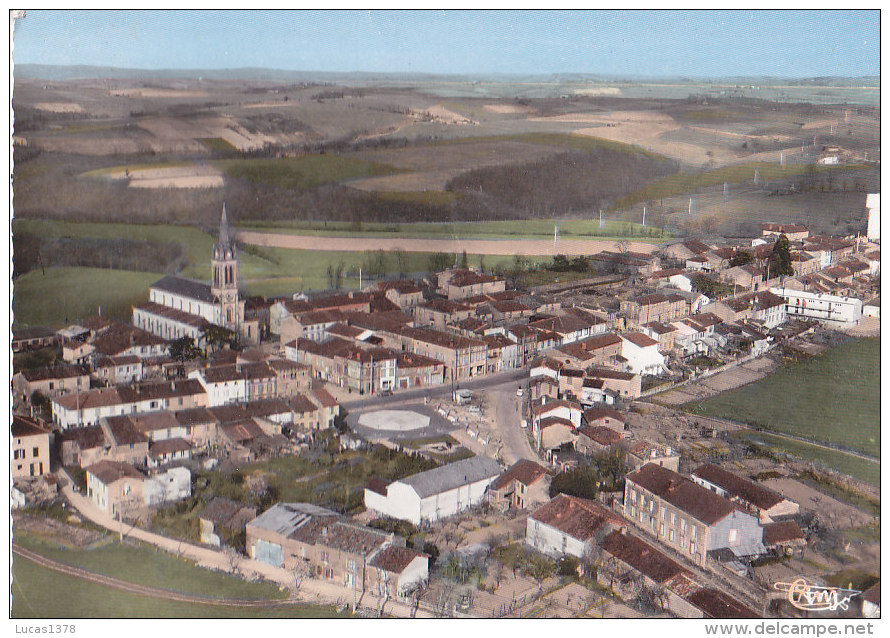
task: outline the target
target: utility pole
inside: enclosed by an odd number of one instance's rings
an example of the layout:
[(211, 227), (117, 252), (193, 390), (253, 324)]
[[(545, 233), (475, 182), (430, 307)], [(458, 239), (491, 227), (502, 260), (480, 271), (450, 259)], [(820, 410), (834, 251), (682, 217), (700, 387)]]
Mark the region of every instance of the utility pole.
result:
[(693, 201), (692, 197), (689, 198), (688, 211), (688, 216), (691, 216), (693, 207)]
[(644, 226), (645, 228), (647, 207), (644, 205), (643, 209), (642, 218), (642, 226)]
[(728, 199), (729, 190), (728, 187), (728, 182), (724, 182), (723, 192), (724, 198), (724, 199)]
[(601, 229), (603, 226), (603, 211), (601, 208), (599, 211), (599, 228)]

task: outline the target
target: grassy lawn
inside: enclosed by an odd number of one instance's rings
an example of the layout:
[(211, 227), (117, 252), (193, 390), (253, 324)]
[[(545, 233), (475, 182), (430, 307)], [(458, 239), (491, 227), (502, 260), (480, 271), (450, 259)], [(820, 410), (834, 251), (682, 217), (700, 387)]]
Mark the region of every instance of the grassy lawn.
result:
[(739, 437), (767, 450), (787, 453), (797, 457), (838, 471), (874, 485), (880, 485), (880, 465), (872, 462), (845, 454), (841, 452), (814, 446), (807, 443), (780, 438), (764, 432), (754, 432), (746, 431), (738, 433)]
[(131, 305), (148, 299), (148, 286), (162, 276), (155, 273), (89, 268), (48, 268), (45, 275), (39, 269), (29, 272), (15, 280), (13, 302), (14, 322), (16, 326), (35, 325), (48, 325), (52, 327), (61, 327), (97, 313), (99, 305), (104, 315), (115, 316), (125, 319), (131, 317)]
[(821, 355), (801, 361), (783, 364), (774, 374), (746, 386), (685, 406), (695, 413), (732, 419), (768, 429), (841, 445), (876, 456), (880, 456), (880, 338), (862, 338), (830, 349)]
[(220, 599), (232, 598), (258, 600), (280, 600), (287, 596), (273, 583), (250, 583), (234, 576), (197, 567), (190, 561), (181, 559), (164, 552), (157, 552), (149, 546), (121, 545), (115, 535), (110, 535), (108, 544), (92, 549), (78, 549), (66, 547), (49, 539), (23, 532), (15, 532), (15, 542), (48, 558), (90, 571), (141, 585)]
[[(338, 614), (334, 608), (314, 605), (298, 605), (269, 609), (223, 606), (172, 601), (124, 592), (102, 585), (44, 568), (26, 559), (16, 556), (13, 562), (12, 605), (11, 618), (275, 618), (316, 618), (349, 617), (349, 613)], [(138, 573), (139, 564), (133, 564), (129, 576)]]
[(382, 164), (344, 156), (324, 154), (326, 155), (309, 155), (292, 158), (250, 159), (217, 160), (212, 163), (221, 168), (228, 176), (287, 189), (307, 189), (330, 183), (335, 183), (355, 179), (393, 174), (400, 171), (396, 168)]
[(697, 173), (680, 173), (666, 177), (647, 185), (639, 190), (617, 199), (615, 205), (609, 210), (621, 210), (636, 204), (651, 200), (664, 199), (693, 192), (699, 189), (720, 185), (726, 182), (735, 184), (753, 180), (755, 169), (762, 181), (771, 181), (789, 178), (804, 174), (811, 170), (818, 172), (835, 171), (850, 171), (869, 168), (867, 165), (851, 165), (835, 166), (792, 164), (781, 165), (774, 162), (746, 162)]

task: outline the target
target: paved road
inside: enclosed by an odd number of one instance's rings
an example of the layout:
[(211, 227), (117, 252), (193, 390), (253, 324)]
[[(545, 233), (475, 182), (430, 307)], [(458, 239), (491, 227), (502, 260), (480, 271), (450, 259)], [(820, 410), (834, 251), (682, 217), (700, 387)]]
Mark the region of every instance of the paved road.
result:
[(516, 396), (516, 387), (512, 384), (508, 386), (501, 386), (489, 391), (488, 395), (492, 398), (495, 414), (495, 424), (499, 429), (501, 439), (504, 445), (502, 453), (504, 459), (509, 465), (521, 459), (539, 460), (529, 443), (525, 430), (521, 428), (520, 402), (524, 400)]
[[(429, 397), (449, 397), (452, 389), (451, 382), (447, 382), (443, 385), (396, 392), (391, 396), (377, 396), (344, 402), (340, 404), (347, 410), (361, 409), (389, 405), (396, 405)], [(457, 384), (454, 389), (483, 390), (505, 385), (513, 388), (514, 395), (517, 386), (521, 380), (527, 378), (528, 372), (523, 368), (506, 372), (484, 376)]]

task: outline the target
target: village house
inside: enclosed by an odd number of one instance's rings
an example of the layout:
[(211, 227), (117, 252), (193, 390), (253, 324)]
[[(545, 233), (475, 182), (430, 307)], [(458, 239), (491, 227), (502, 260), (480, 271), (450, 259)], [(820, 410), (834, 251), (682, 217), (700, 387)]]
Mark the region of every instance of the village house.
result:
[(246, 524), (246, 545), (249, 556), (256, 560), (306, 576), (337, 582), (355, 591), (358, 595), (366, 591), (380, 591), (380, 581), (385, 579), (379, 570), (388, 571), (388, 577), (403, 574), (398, 586), (403, 592), (415, 583), (428, 577), (421, 565), (410, 567), (414, 560), (406, 561), (402, 572), (397, 572), (399, 560), (385, 559), (377, 567), (371, 568), (371, 561), (389, 547), (404, 547), (404, 539), (378, 530), (345, 522), (333, 511), (305, 503), (278, 503)]
[(55, 331), (48, 327), (38, 326), (26, 328), (13, 328), (12, 332), (11, 349), (15, 353), (45, 348), (53, 346), (58, 344), (59, 338)]
[(622, 371), (596, 366), (587, 370), (588, 379), (603, 381), (605, 389), (614, 393), (623, 400), (632, 400), (640, 396), (641, 392), (641, 374)]
[(689, 258), (706, 253), (712, 249), (711, 246), (697, 239), (692, 239), (667, 246), (663, 251), (664, 255), (670, 259), (684, 261)]
[(623, 367), (628, 371), (635, 374), (650, 375), (657, 375), (665, 370), (664, 357), (658, 350), (658, 341), (655, 340), (640, 332), (632, 332), (620, 335), (622, 342), (622, 350), (621, 355), (625, 360)]
[(785, 311), (788, 318), (795, 319), (813, 319), (831, 326), (855, 325), (861, 320), (863, 313), (863, 303), (861, 299), (816, 292), (797, 290), (784, 288), (772, 288), (771, 292), (783, 299), (785, 304)]
[(14, 480), (24, 478), (43, 476), (51, 471), (50, 458), (50, 432), (40, 420), (26, 416), (14, 415), (11, 424), (11, 475)]
[(564, 366), (559, 373), (558, 388), (558, 397), (572, 401), (578, 401), (582, 393), (583, 382), (585, 374), (583, 370), (567, 366)]
[(624, 316), (629, 327), (637, 326), (654, 321), (664, 323), (683, 316), (687, 313), (687, 304), (685, 298), (677, 294), (662, 294), (655, 293), (635, 297), (620, 302), (620, 313)]
[(105, 433), (100, 425), (82, 427), (74, 427), (63, 430), (57, 434), (62, 466), (74, 466), (85, 467), (96, 463), (105, 457)]
[(53, 422), (63, 429), (76, 426), (97, 424), (101, 417), (140, 412), (146, 412), (165, 409), (176, 410), (207, 405), (207, 393), (198, 381), (192, 379), (175, 381), (155, 382), (96, 389), (65, 395), (52, 400)]
[(747, 265), (737, 266), (729, 268), (721, 272), (721, 276), (726, 283), (734, 287), (734, 291), (740, 289), (744, 291), (752, 292), (758, 289), (759, 285), (764, 279), (764, 272), (752, 264)]
[(806, 539), (803, 531), (795, 521), (791, 520), (786, 520), (782, 521), (763, 523), (763, 543), (769, 550), (777, 554), (788, 554), (806, 547)]
[(372, 558), (369, 563), (369, 580), (372, 584), (372, 589), (379, 597), (401, 600), (407, 600), (408, 596), (423, 583), (427, 583), (429, 576), (429, 556), (405, 547), (392, 545), (383, 549)]
[(575, 449), (580, 453), (587, 455), (595, 455), (608, 450), (622, 442), (622, 434), (612, 428), (600, 425), (595, 426), (583, 425), (577, 432), (577, 438), (575, 444)]
[(764, 237), (776, 238), (783, 233), (789, 241), (798, 241), (807, 239), (809, 236), (809, 232), (806, 226), (799, 224), (783, 223), (760, 223), (761, 236)]
[(754, 482), (734, 474), (712, 464), (704, 464), (694, 470), (690, 477), (693, 481), (718, 494), (740, 504), (757, 515), (761, 523), (768, 523), (777, 517), (794, 515), (799, 512), (799, 504), (784, 497)]
[(149, 438), (137, 428), (133, 422), (126, 416), (101, 417), (98, 424), (103, 429), (105, 448), (103, 458), (119, 462), (143, 466), (145, 465), (149, 447)]
[(680, 455), (678, 451), (667, 445), (654, 444), (646, 440), (637, 440), (626, 444), (627, 454), (627, 462), (632, 469), (638, 469), (644, 465), (650, 463), (678, 472)]
[(103, 357), (97, 358), (93, 365), (93, 377), (107, 386), (143, 381), (144, 375), (143, 359), (133, 355), (123, 355), (125, 356)]
[(179, 437), (175, 438), (162, 439), (155, 441), (150, 441), (148, 451), (146, 466), (150, 469), (155, 469), (175, 463), (182, 463), (186, 462), (192, 458), (192, 448), (190, 443), (184, 439)]
[(475, 308), (463, 302), (439, 298), (413, 307), (414, 324), (420, 327), (431, 327), (442, 329), (449, 325), (454, 325), (475, 317)]
[(587, 425), (593, 427), (603, 426), (611, 429), (623, 436), (628, 429), (627, 423), (625, 417), (619, 412), (613, 409), (606, 407), (595, 407), (584, 411), (582, 417), (582, 422)]
[(442, 385), (445, 381), (445, 363), (426, 356), (408, 352), (396, 352), (396, 385), (398, 389), (404, 389)]
[(557, 451), (567, 445), (573, 446), (576, 438), (575, 430), (576, 426), (566, 418), (555, 416), (550, 416), (533, 420), (533, 437), (538, 451), (544, 454), (548, 461), (553, 462)]
[(521, 459), (509, 468), (489, 486), (488, 497), (489, 502), (493, 507), (503, 510), (511, 508), (524, 509), (534, 508), (548, 501), (550, 497), (548, 493), (552, 474), (549, 469), (531, 460)]
[(205, 507), (198, 518), (199, 522), (200, 538), (202, 543), (218, 547), (224, 545), (224, 539), (232, 539), (245, 530), (246, 524), (256, 518), (256, 508), (241, 502), (222, 497), (216, 495)]
[(553, 557), (574, 556), (580, 559), (589, 555), (600, 540), (613, 530), (623, 525), (624, 521), (616, 514), (598, 502), (560, 493), (549, 502), (535, 510), (527, 519), (525, 543), (536, 550)]
[(389, 483), (375, 482), (364, 490), (364, 504), (368, 509), (381, 515), (408, 521), (416, 525), (434, 522), (453, 515), (479, 504), (484, 500), (487, 488), (502, 472), (500, 465), (493, 459), (477, 456), (452, 463)]
[(391, 301), (403, 310), (412, 308), (423, 302), (423, 287), (415, 281), (402, 280), (379, 282), (377, 285), (378, 289)]
[(207, 394), (207, 407), (213, 407), (230, 403), (248, 401), (247, 382), (246, 376), (239, 371), (235, 365), (223, 365), (194, 371), (189, 374), (189, 378), (197, 381)]
[(486, 352), (486, 345), (484, 341), (441, 332), (428, 328), (414, 328), (404, 327), (395, 335), (401, 343), (401, 349), (435, 359), (444, 363), (447, 378), (456, 381), (462, 381), (485, 374)]
[[(346, 293), (327, 295), (310, 300), (302, 299), (284, 300), (274, 303), (270, 308), (269, 328), (272, 334), (282, 336), (282, 323), (287, 331), (287, 322), (296, 315), (302, 313), (329, 311), (350, 312), (348, 311), (369, 312), (371, 308), (372, 294), (349, 291)], [(287, 339), (282, 338), (280, 342), (285, 343)]]
[(762, 543), (763, 531), (756, 516), (744, 512), (728, 500), (676, 472), (652, 463), (648, 463), (626, 476), (624, 507), (626, 519), (661, 542), (686, 555), (697, 564), (705, 566), (709, 552), (726, 548), (739, 557), (761, 555), (765, 549)]
[(35, 369), (28, 369), (15, 373), (12, 378), (12, 387), (15, 400), (29, 404), (34, 393), (38, 392), (46, 398), (52, 398), (89, 389), (90, 385), (90, 376), (88, 371), (85, 367), (78, 365), (61, 365), (57, 366)]
[(498, 293), (506, 290), (506, 280), (502, 277), (481, 273), (474, 269), (457, 268), (441, 272), (437, 274), (438, 291), (450, 300), (458, 300), (477, 295)]
[(607, 324), (606, 321), (593, 316), (583, 317), (573, 314), (564, 314), (559, 316), (543, 318), (529, 323), (530, 328), (552, 332), (559, 336), (560, 344), (567, 344), (582, 340), (604, 331)]
[(107, 460), (103, 460), (85, 468), (87, 484), (87, 497), (98, 507), (111, 516), (127, 517), (135, 513), (139, 508), (156, 505), (188, 497), (191, 493), (191, 474), (187, 468), (179, 467), (147, 477), (130, 464)]
[(768, 290), (763, 290), (727, 299), (719, 300), (705, 306), (704, 311), (713, 313), (725, 321), (734, 321), (749, 319), (761, 324), (767, 329), (772, 329), (786, 321), (785, 302), (783, 298)]
[(658, 343), (657, 349), (660, 354), (669, 354), (675, 347), (675, 342), (677, 335), (677, 328), (671, 324), (665, 324), (655, 321), (640, 325), (640, 332), (652, 339), (656, 340)]

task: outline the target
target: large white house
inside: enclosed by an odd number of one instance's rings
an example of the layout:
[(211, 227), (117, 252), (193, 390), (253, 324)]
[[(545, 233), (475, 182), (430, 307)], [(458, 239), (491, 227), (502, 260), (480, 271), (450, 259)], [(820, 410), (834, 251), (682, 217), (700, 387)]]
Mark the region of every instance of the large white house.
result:
[(664, 369), (664, 356), (658, 352), (658, 342), (640, 332), (632, 332), (621, 336), (622, 346), (621, 356), (626, 359), (626, 366), (631, 373), (654, 375), (661, 373)]
[(487, 488), (502, 472), (501, 466), (493, 459), (476, 456), (417, 474), (388, 484), (375, 479), (364, 491), (364, 503), (367, 508), (382, 515), (409, 521), (416, 525), (426, 522), (435, 522), (479, 504), (484, 500)]
[(792, 289), (784, 288), (772, 288), (771, 292), (783, 298), (785, 302), (786, 315), (791, 318), (815, 319), (829, 325), (838, 326), (855, 324), (861, 319), (863, 312), (863, 303), (860, 299)]

